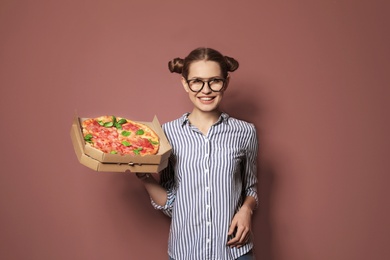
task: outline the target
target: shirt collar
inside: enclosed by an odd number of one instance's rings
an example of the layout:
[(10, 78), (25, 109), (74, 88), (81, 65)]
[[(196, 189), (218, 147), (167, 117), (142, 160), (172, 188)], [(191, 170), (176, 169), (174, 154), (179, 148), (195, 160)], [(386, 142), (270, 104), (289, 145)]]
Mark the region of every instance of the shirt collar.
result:
[[(223, 122), (223, 123), (227, 124), (228, 122), (229, 117), (230, 117), (227, 113), (223, 112), (222, 112), (218, 120), (215, 124), (216, 125)], [(181, 118), (180, 118), (182, 123), (181, 125), (183, 126), (189, 123), (188, 115), (189, 117), (190, 113), (188, 112), (184, 114), (183, 114)]]

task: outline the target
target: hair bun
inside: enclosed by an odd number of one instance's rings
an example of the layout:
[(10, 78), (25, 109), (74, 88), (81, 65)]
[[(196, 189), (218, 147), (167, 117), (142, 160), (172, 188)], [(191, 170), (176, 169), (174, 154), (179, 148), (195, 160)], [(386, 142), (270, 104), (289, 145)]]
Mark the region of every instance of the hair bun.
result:
[(225, 59), (228, 71), (231, 72), (232, 72), (238, 69), (239, 65), (238, 61), (233, 58), (226, 56), (225, 55)]
[(176, 58), (168, 62), (168, 67), (171, 73), (177, 73), (181, 74), (183, 70), (184, 60), (181, 58)]

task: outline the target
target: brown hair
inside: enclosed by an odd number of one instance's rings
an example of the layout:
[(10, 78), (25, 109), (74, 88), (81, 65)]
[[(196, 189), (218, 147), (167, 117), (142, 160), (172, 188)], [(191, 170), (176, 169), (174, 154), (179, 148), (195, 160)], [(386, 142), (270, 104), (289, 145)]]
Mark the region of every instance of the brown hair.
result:
[(223, 56), (220, 52), (210, 48), (206, 48), (202, 47), (203, 48), (198, 48), (194, 50), (184, 59), (180, 58), (176, 58), (172, 60), (168, 63), (169, 70), (173, 73), (178, 73), (182, 75), (186, 80), (189, 72), (189, 68), (192, 62), (204, 60), (205, 61), (212, 61), (217, 62), (220, 66), (223, 78), (227, 78), (228, 72), (232, 72), (238, 69), (239, 65), (238, 61), (233, 58), (227, 56)]

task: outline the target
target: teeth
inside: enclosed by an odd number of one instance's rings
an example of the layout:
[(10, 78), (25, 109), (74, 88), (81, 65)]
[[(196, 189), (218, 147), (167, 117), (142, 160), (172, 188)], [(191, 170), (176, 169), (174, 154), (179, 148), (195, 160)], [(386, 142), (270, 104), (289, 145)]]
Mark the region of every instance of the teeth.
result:
[(212, 98), (210, 97), (203, 97), (199, 99), (206, 101), (212, 100)]

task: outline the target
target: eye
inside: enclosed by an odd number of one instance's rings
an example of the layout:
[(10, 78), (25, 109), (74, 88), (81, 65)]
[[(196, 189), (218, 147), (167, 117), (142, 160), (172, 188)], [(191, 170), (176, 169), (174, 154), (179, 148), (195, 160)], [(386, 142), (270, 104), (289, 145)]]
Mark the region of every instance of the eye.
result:
[(203, 81), (199, 79), (195, 79), (191, 80), (193, 83), (203, 83)]
[(213, 84), (219, 84), (223, 82), (223, 79), (218, 78), (214, 78), (210, 80), (210, 83)]

